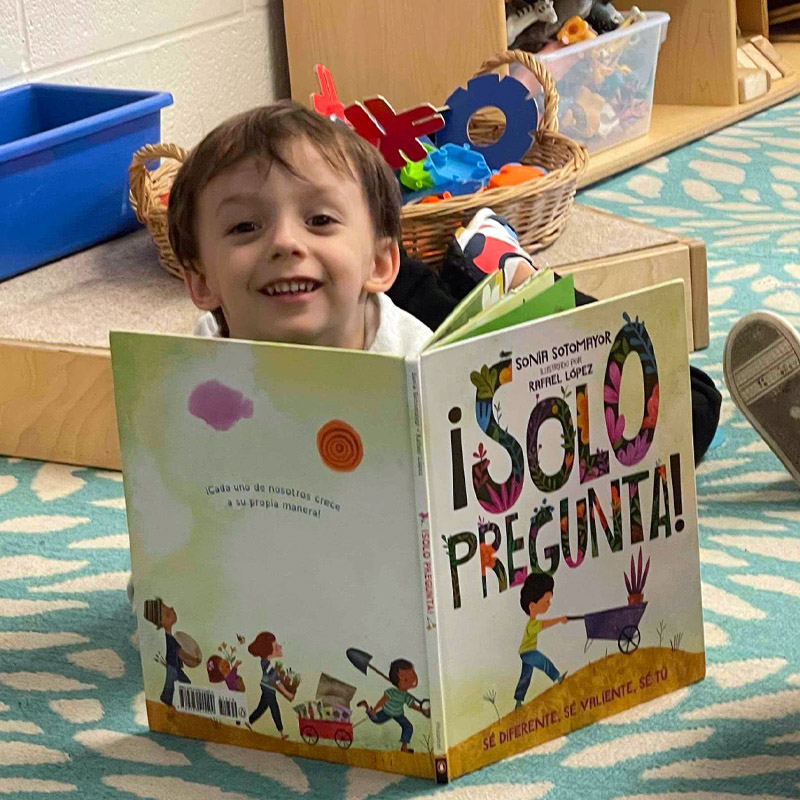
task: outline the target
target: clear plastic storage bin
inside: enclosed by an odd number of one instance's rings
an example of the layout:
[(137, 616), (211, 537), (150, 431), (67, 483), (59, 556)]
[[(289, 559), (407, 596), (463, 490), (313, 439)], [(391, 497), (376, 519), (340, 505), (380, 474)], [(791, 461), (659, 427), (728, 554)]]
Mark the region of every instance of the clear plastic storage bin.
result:
[[(537, 56), (551, 73), (556, 82), (560, 98), (558, 115), (560, 132), (585, 145), (590, 153), (596, 153), (646, 134), (650, 126), (655, 76), (660, 46), (666, 37), (669, 15), (662, 12), (648, 12), (646, 19), (615, 31), (603, 34), (594, 39), (577, 43)], [(542, 98), (541, 89), (529, 71), (517, 64), (510, 73), (528, 86), (541, 106)]]

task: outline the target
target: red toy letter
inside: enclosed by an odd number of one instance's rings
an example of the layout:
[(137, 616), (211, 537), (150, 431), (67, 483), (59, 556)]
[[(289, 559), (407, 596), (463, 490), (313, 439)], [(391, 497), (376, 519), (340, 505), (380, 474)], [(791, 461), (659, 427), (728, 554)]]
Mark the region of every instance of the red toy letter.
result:
[(321, 93), (311, 93), (311, 102), (314, 109), (317, 113), (327, 117), (335, 117), (352, 127), (351, 123), (346, 118), (343, 104), (339, 100), (330, 69), (320, 64), (316, 64), (315, 70)]
[(444, 127), (444, 119), (431, 104), (424, 104), (398, 114), (383, 97), (378, 97), (348, 106), (344, 112), (348, 120), (362, 137), (380, 149), (383, 156), (393, 169), (399, 169), (405, 166), (407, 160), (418, 161), (426, 158), (427, 153), (417, 137), (431, 134)]

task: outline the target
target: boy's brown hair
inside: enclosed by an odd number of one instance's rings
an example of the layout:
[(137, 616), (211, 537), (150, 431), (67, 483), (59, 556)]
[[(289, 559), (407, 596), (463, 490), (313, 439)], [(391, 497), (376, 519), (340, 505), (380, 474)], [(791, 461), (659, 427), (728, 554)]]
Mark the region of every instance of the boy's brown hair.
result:
[(191, 152), (179, 170), (169, 195), (168, 216), (168, 233), (171, 246), (178, 260), (185, 269), (196, 269), (200, 259), (196, 233), (197, 202), (200, 191), (214, 178), (243, 160), (252, 157), (264, 161), (267, 166), (275, 162), (294, 173), (294, 168), (287, 158), (287, 145), (296, 139), (306, 138), (337, 172), (351, 177), (360, 183), (368, 206), (376, 237), (399, 240), (401, 195), (397, 180), (378, 150), (345, 125), (309, 110), (294, 101), (286, 100), (241, 113), (225, 121), (209, 133)]

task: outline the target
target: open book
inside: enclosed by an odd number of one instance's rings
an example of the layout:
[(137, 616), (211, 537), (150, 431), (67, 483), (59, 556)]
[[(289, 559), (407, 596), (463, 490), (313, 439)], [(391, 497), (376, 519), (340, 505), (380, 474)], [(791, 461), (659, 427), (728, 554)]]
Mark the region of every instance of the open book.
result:
[(508, 294), (491, 276), (459, 308), (417, 359), (290, 345), (118, 332), (111, 338), (140, 647), (150, 727), (158, 731), (432, 778), (442, 782), (702, 678), (705, 671), (683, 282), (677, 281), (575, 309), (571, 282), (544, 273)]

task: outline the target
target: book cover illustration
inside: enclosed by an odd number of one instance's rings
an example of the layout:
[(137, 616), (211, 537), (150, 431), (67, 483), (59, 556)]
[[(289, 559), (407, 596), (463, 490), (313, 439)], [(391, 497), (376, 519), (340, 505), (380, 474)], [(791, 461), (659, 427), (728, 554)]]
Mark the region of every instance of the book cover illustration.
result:
[(704, 654), (687, 354), (681, 282), (587, 306), (421, 356), (425, 453), (429, 486), (432, 550), (443, 724), (451, 774), (458, 775), (704, 677)]
[(113, 334), (114, 363), (139, 634), (149, 723), (153, 730), (429, 777), (433, 777), (429, 691), (417, 533), (413, 460), (406, 397), (406, 366), (402, 359), (353, 352), (133, 334)]
[(431, 350), (416, 360), (341, 350), (142, 334), (112, 333), (112, 349), (139, 633), (149, 722), (158, 731), (438, 779), (452, 778), (703, 677), (704, 663), (683, 286), (672, 283)]

